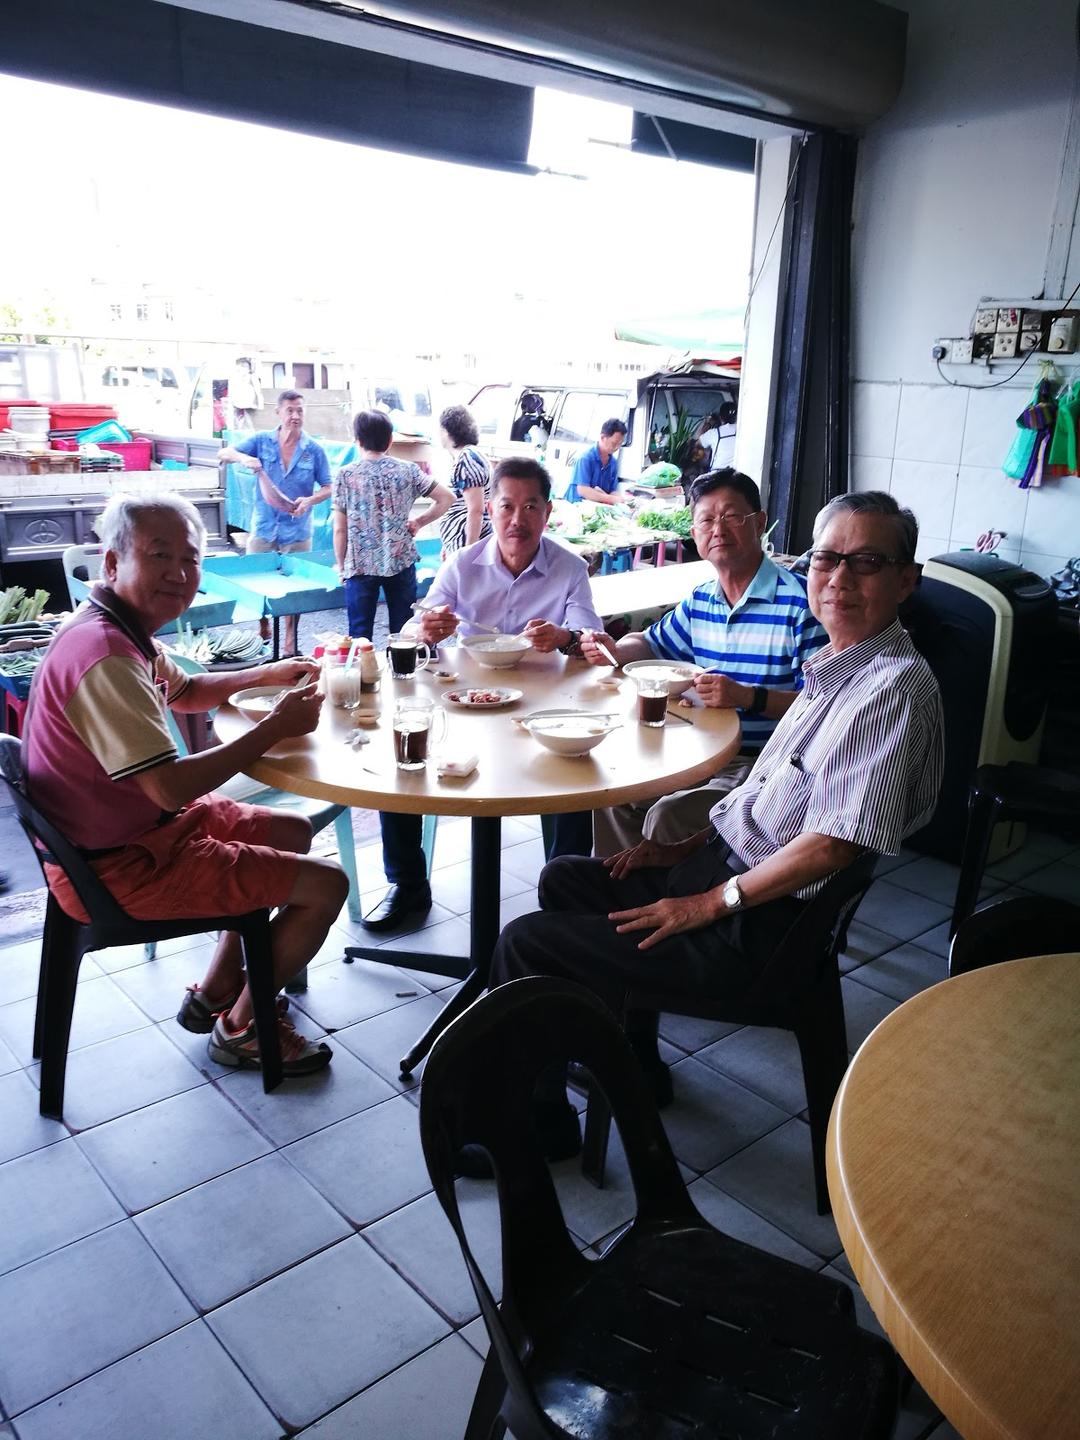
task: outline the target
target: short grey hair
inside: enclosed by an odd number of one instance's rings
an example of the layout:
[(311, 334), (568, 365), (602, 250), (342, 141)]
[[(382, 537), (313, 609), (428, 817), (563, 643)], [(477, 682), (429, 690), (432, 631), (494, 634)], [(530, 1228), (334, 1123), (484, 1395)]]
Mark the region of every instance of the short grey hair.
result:
[(205, 525), (195, 506), (188, 500), (175, 492), (163, 491), (134, 494), (116, 494), (109, 501), (94, 527), (104, 548), (121, 555), (129, 553), (135, 531), (151, 514), (169, 510), (193, 525), (199, 538), (199, 549), (204, 547), (206, 535)]
[(912, 509), (900, 506), (893, 496), (886, 492), (870, 491), (850, 493), (836, 497), (819, 512), (815, 520), (813, 534), (815, 544), (834, 517), (842, 513), (881, 515), (893, 521), (897, 550), (896, 559), (906, 563), (914, 563), (919, 533), (918, 521)]

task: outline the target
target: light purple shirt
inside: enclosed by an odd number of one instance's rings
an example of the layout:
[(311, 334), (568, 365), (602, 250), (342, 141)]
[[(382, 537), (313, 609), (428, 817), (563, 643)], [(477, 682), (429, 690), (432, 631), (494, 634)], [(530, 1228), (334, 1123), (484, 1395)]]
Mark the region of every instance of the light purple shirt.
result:
[(425, 607), (446, 605), (462, 619), (464, 634), (474, 630), (471, 620), (487, 626), (497, 626), (505, 633), (518, 634), (531, 619), (541, 619), (569, 629), (603, 629), (603, 624), (594, 610), (586, 562), (544, 535), (530, 565), (516, 578), (509, 572), (500, 555), (495, 535), (457, 551), (443, 564), (424, 600)]

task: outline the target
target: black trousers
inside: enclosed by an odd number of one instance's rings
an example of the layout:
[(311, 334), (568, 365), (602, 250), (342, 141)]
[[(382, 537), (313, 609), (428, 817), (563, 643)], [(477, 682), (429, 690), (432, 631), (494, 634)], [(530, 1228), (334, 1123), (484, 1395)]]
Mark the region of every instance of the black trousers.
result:
[(648, 904), (665, 897), (701, 893), (719, 884), (743, 867), (730, 863), (728, 847), (717, 839), (670, 870), (644, 869), (615, 882), (600, 860), (576, 858), (555, 859), (542, 870), (539, 887), (541, 913), (521, 917), (504, 928), (493, 955), (491, 986), (532, 975), (550, 975), (580, 982), (594, 991), (621, 1017), (627, 989), (653, 987), (692, 997), (737, 1001), (743, 997), (805, 903), (788, 897), (727, 916), (703, 930), (679, 934), (643, 952), (637, 947), (648, 931), (618, 935), (608, 913)]

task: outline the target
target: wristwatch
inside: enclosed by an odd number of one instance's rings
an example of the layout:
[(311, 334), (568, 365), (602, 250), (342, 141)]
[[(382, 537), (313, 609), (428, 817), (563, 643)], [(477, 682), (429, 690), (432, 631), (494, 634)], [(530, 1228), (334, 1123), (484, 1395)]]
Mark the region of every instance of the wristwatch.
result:
[(737, 878), (732, 876), (724, 884), (722, 890), (722, 896), (726, 909), (730, 912), (742, 908), (744, 901)]
[(747, 716), (757, 716), (763, 714), (766, 708), (768, 699), (768, 692), (766, 686), (758, 685), (752, 688), (752, 697), (751, 702), (744, 712)]
[(569, 656), (580, 653), (580, 643), (582, 631), (580, 630), (569, 629), (569, 638), (566, 644), (558, 647), (560, 653)]

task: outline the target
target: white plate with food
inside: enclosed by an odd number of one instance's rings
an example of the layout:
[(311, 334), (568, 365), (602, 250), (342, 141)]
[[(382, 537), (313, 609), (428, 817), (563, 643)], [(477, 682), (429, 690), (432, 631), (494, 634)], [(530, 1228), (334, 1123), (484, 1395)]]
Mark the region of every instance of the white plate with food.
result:
[(229, 703), (250, 717), (260, 719), (271, 712), (281, 695), (294, 687), (281, 685), (249, 687), (235, 692), (229, 697)]
[(448, 692), (445, 697), (446, 703), (460, 709), (470, 709), (487, 710), (500, 708), (514, 703), (522, 698), (523, 692), (519, 689), (496, 687), (472, 687)]
[(652, 679), (667, 681), (670, 695), (674, 697), (681, 694), (688, 689), (699, 675), (705, 673), (701, 667), (691, 663), (654, 659), (647, 659), (628, 663), (623, 668), (624, 674), (633, 680)]

